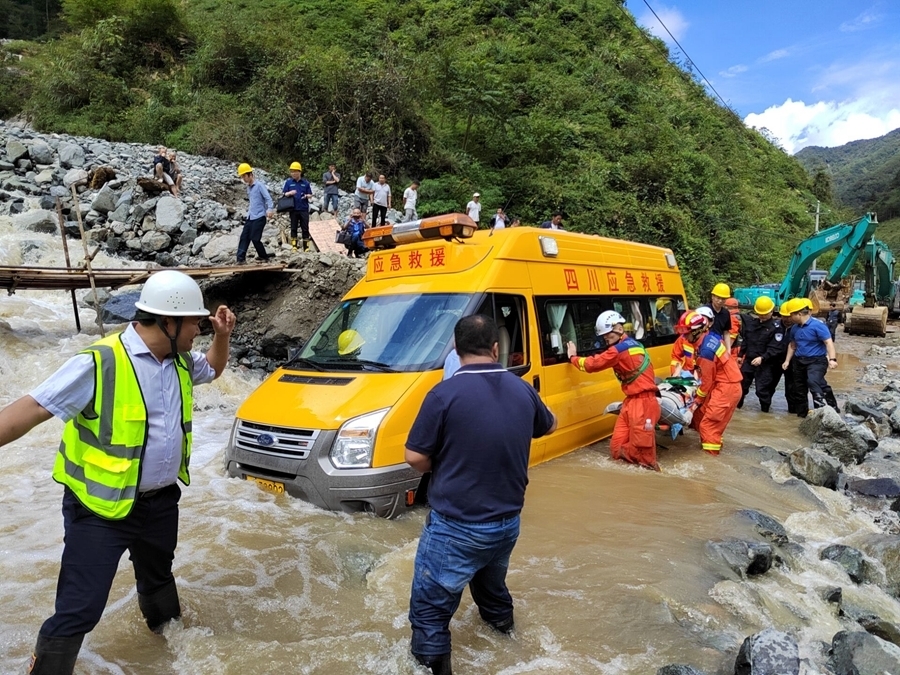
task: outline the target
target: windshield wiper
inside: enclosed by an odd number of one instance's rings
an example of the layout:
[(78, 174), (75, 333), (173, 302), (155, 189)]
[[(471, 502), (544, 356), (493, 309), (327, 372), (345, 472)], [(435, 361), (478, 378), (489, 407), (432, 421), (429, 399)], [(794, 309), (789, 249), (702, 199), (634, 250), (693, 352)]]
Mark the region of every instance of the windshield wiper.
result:
[(398, 372), (397, 370), (391, 367), (387, 364), (375, 361), (363, 359), (356, 359), (355, 362), (362, 364), (375, 368), (383, 372)]
[(385, 372), (399, 372), (385, 364), (380, 362), (361, 359), (329, 359), (323, 363), (329, 366), (343, 367), (346, 368), (363, 370), (366, 367), (373, 368)]
[(287, 367), (291, 365), (300, 364), (306, 365), (320, 372), (324, 372), (327, 370), (325, 368), (308, 358), (296, 356), (295, 357), (286, 362), (283, 367)]

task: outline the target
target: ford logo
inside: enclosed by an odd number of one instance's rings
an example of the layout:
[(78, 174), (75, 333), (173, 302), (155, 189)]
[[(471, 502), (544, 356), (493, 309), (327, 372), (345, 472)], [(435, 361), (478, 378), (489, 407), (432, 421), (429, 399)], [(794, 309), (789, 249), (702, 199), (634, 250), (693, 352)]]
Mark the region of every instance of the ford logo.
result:
[(275, 444), (275, 439), (272, 435), (265, 433), (258, 435), (256, 439), (257, 443), (263, 447), (267, 447), (271, 446)]

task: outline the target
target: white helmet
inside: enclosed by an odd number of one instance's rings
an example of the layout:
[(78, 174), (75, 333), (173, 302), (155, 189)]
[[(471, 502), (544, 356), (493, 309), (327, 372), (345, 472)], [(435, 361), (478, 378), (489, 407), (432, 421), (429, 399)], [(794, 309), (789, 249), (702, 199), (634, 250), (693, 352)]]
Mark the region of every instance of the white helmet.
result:
[(139, 299), (135, 304), (136, 308), (151, 314), (172, 317), (195, 316), (206, 317), (211, 313), (205, 308), (202, 293), (198, 285), (190, 276), (175, 270), (164, 270), (152, 274), (143, 287)]
[(704, 305), (700, 307), (696, 310), (696, 313), (706, 318), (711, 322), (715, 319), (715, 315), (713, 311), (710, 307)]
[(627, 321), (621, 314), (613, 310), (608, 310), (601, 313), (597, 319), (595, 326), (596, 333), (599, 337), (611, 332), (616, 324), (623, 324)]

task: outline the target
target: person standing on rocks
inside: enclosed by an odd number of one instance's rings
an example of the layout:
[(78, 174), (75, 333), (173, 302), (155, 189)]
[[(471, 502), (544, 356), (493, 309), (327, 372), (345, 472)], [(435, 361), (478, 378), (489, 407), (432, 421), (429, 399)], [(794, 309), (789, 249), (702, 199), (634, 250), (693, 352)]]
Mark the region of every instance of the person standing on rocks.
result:
[(724, 432), (733, 415), (741, 396), (742, 373), (721, 335), (710, 330), (708, 319), (697, 311), (686, 319), (690, 342), (694, 345), (700, 383), (697, 389), (691, 408), (693, 415), (691, 426), (699, 432), (703, 452), (718, 456), (721, 450)]
[(480, 193), (476, 192), (472, 194), (472, 199), (466, 204), (466, 215), (470, 217), (474, 222), (477, 228), (480, 221), (480, 214), (482, 207), (480, 200)]
[(246, 163), (241, 163), (238, 168), (238, 175), (247, 187), (249, 206), (247, 217), (241, 233), (237, 253), (237, 263), (242, 264), (246, 262), (246, 255), (251, 241), (257, 251), (258, 259), (264, 262), (273, 257), (267, 253), (262, 241), (262, 236), (266, 223), (274, 214), (274, 206), (272, 198), (263, 182), (255, 178), (252, 167)]
[(582, 372), (591, 373), (612, 369), (622, 388), (625, 399), (620, 410), (610, 441), (610, 452), (613, 459), (619, 459), (658, 471), (655, 428), (660, 416), (660, 406), (654, 372), (649, 355), (643, 345), (626, 334), (624, 326), (626, 319), (616, 311), (611, 310), (600, 313), (595, 324), (595, 332), (606, 344), (607, 350), (588, 357), (578, 357), (576, 343), (567, 342), (567, 354), (571, 364)]
[[(169, 621), (181, 616), (181, 608), (172, 567), (178, 532), (178, 504), (181, 493), (176, 481), (190, 484), (189, 466), (192, 440), (193, 387), (218, 379), (227, 366), (230, 338), (237, 319), (225, 305), (210, 316), (196, 281), (179, 271), (165, 270), (154, 273), (143, 286), (134, 321), (123, 331), (100, 340), (70, 359), (37, 388), (0, 411), (0, 446), (8, 444), (54, 416), (66, 422), (53, 469), (53, 479), (64, 486), (62, 505), (65, 533), (54, 613), (40, 628), (29, 672), (33, 675), (71, 675), (85, 636), (99, 623), (122, 556), (127, 550), (134, 569), (138, 605), (150, 630), (159, 633)], [(207, 354), (190, 350), (200, 332), (199, 322), (208, 316), (215, 334)]]
[(302, 250), (307, 251), (311, 239), (309, 229), (309, 199), (312, 195), (311, 185), (308, 180), (303, 177), (301, 163), (295, 161), (290, 166), (290, 176), (286, 181), (283, 187), (283, 195), (293, 197), (294, 201), (293, 209), (289, 212), (290, 218), (290, 241), (293, 251), (298, 249), (297, 237), (298, 233), (298, 224), (300, 229)]
[(416, 208), (417, 205), (419, 182), (413, 180), (409, 187), (406, 188), (403, 195), (404, 201), (404, 222), (410, 222), (418, 219), (417, 209)]
[(363, 175), (358, 177), (356, 184), (356, 189), (354, 194), (355, 206), (365, 215), (367, 212), (375, 190), (375, 183), (372, 179), (372, 172), (367, 172)]
[(416, 554), (410, 598), (409, 618), (412, 629), (411, 651), (416, 660), (437, 675), (452, 675), (450, 622), (468, 585), (482, 620), (504, 635), (515, 630), (513, 601), (506, 584), (510, 558), (518, 537), (526, 487), (531, 440), (552, 433), (558, 424), (533, 387), (498, 364), (499, 330), (492, 318), (476, 314), (458, 320), (453, 334), (461, 365), (452, 377), (436, 385), (426, 396), (409, 433), (405, 454), (406, 461), (419, 472), (433, 472), (429, 486), (430, 512), (424, 525)]
[(341, 178), (334, 163), (328, 165), (328, 171), (323, 174), (322, 178), (324, 186), (324, 200), (323, 211), (331, 213), (336, 216), (338, 212), (339, 202), (339, 190), (338, 186)]
[(376, 227), (378, 219), (380, 218), (382, 227), (386, 224), (386, 218), (387, 212), (391, 207), (391, 199), (392, 201), (391, 189), (384, 175), (380, 174), (378, 178), (378, 182), (374, 184), (373, 199), (373, 209), (371, 227)]
[(805, 418), (808, 413), (808, 393), (812, 394), (813, 408), (817, 409), (829, 405), (838, 411), (837, 403), (832, 389), (825, 379), (827, 371), (837, 366), (835, 347), (827, 326), (820, 320), (811, 315), (811, 302), (804, 298), (794, 298), (788, 308), (793, 323), (786, 358), (783, 364), (783, 369), (793, 368), (798, 403), (802, 406), (797, 411), (798, 417)]

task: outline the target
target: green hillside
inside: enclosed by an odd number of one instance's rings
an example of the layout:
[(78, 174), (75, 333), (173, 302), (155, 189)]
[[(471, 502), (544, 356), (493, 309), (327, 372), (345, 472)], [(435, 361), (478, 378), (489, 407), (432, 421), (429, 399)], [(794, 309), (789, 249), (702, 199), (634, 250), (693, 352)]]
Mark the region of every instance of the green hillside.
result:
[(17, 43), (26, 76), (0, 70), (0, 115), (22, 108), (38, 128), (172, 146), (187, 151), (260, 164), (277, 172), (291, 160), (300, 160), (314, 178), (333, 159), (352, 177), (367, 169), (385, 173), (396, 189), (413, 177), (422, 179), (420, 214), (461, 210), (473, 191), (480, 191), (488, 214), (500, 205), (527, 223), (538, 223), (562, 208), (568, 228), (673, 247), (694, 298), (720, 278), (736, 284), (779, 278), (796, 243), (812, 230), (810, 181), (803, 167), (709, 98), (701, 85), (669, 62), (664, 44), (639, 28), (617, 0), (332, 0), (258, 0), (62, 0), (70, 32), (45, 44)]

